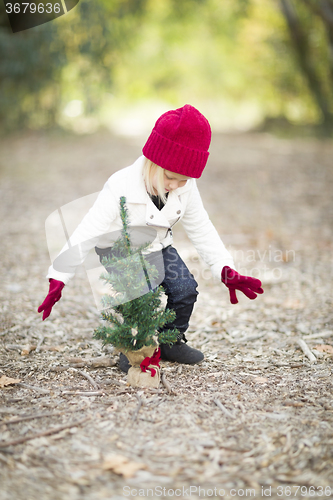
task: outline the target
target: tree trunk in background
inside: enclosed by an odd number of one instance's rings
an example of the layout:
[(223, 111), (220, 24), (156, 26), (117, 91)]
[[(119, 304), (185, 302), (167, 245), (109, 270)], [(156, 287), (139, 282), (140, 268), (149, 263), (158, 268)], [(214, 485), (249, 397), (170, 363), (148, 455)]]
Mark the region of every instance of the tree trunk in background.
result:
[[(308, 85), (317, 105), (321, 111), (325, 127), (333, 129), (333, 114), (330, 110), (330, 100), (324, 89), (318, 73), (315, 66), (312, 61), (311, 54), (311, 50), (306, 32), (304, 30), (298, 15), (291, 0), (280, 0), (281, 9), (287, 23), (290, 33), (292, 42), (296, 51), (301, 69), (307, 79)], [(329, 24), (330, 14), (332, 14), (332, 23), (333, 21), (333, 6), (331, 0), (323, 0), (314, 7), (310, 1), (305, 0), (305, 3), (310, 6), (312, 10), (320, 11), (326, 27), (329, 25), (329, 37), (331, 53), (331, 75), (333, 75), (333, 24)], [(332, 86), (333, 84), (333, 76), (332, 77)]]
[(319, 13), (325, 25), (327, 33), (329, 44), (329, 55), (330, 73), (330, 77), (332, 88), (333, 90), (333, 0), (322, 0), (319, 4)]

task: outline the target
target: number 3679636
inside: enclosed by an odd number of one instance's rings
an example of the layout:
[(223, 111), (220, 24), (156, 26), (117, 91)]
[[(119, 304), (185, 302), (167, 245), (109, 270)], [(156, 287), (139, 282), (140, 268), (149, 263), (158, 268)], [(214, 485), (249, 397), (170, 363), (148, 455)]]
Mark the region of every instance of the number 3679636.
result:
[(6, 3), (6, 13), (10, 14), (15, 13), (53, 13), (61, 13), (60, 3), (54, 3), (56, 4), (49, 3), (43, 4), (45, 3), (37, 3), (39, 4), (31, 3), (17, 3), (13, 4), (9, 3)]

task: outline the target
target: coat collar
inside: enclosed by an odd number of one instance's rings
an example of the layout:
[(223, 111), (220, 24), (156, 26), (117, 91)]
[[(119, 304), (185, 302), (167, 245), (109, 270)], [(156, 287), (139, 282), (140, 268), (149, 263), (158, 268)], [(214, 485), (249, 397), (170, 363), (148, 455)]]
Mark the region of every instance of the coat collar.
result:
[(155, 226), (170, 227), (170, 220), (179, 219), (183, 213), (183, 208), (180, 199), (181, 195), (191, 189), (194, 179), (189, 179), (184, 186), (169, 193), (167, 202), (162, 210), (158, 210), (147, 193), (142, 174), (145, 161), (145, 157), (141, 156), (136, 161), (128, 170), (127, 201), (130, 203), (146, 204), (146, 224)]

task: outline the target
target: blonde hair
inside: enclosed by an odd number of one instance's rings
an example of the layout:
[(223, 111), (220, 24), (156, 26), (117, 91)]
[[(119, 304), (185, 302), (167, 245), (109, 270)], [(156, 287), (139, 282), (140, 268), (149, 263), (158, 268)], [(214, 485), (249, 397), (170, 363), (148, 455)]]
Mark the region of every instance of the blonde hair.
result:
[(143, 177), (146, 187), (148, 193), (155, 196), (155, 190), (153, 186), (153, 180), (155, 176), (157, 190), (157, 194), (165, 204), (167, 200), (164, 185), (164, 169), (146, 158), (146, 160), (143, 169)]

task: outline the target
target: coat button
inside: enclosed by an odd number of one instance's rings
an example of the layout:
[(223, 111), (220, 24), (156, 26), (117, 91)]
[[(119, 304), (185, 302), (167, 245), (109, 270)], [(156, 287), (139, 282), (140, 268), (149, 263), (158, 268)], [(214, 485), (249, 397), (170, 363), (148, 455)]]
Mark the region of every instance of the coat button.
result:
[(179, 210), (178, 209), (177, 214), (180, 214), (181, 212), (181, 210)]
[(154, 215), (152, 215), (151, 214), (150, 219), (153, 219), (154, 217)]

